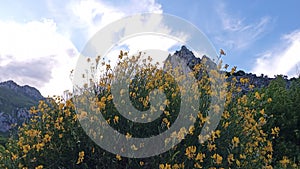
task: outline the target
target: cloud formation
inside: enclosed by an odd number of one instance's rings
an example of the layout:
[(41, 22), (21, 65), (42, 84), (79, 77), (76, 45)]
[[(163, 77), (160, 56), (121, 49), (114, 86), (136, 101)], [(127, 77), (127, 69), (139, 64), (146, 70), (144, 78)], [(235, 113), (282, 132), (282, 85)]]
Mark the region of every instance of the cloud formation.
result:
[[(61, 16), (59, 17), (64, 18), (62, 23), (63, 25), (65, 21), (68, 25), (69, 29), (77, 31), (82, 31), (82, 34), (85, 35), (85, 40), (89, 39), (98, 31), (105, 26), (117, 20), (130, 15), (138, 13), (149, 12), (158, 13), (162, 13), (161, 5), (155, 2), (155, 0), (131, 0), (127, 1), (123, 0), (116, 2), (103, 1), (91, 0), (75, 0), (70, 3), (66, 4), (67, 16)], [(76, 36), (76, 32), (73, 32), (73, 35)], [(72, 26), (72, 28), (69, 27)]]
[(256, 59), (256, 63), (253, 68), (252, 71), (255, 73), (259, 74), (263, 73), (269, 76), (270, 77), (272, 77), (279, 74), (288, 75), (289, 77), (293, 77), (298, 76), (300, 75), (297, 69), (297, 66), (299, 69), (300, 61), (300, 30), (296, 30), (288, 34), (283, 35), (281, 39), (282, 40), (281, 45), (282, 46), (272, 48), (272, 49), (267, 50), (267, 52), (260, 54), (258, 54), (258, 58)]
[(55, 64), (55, 60), (51, 59), (43, 58), (40, 58), (36, 59), (22, 62), (18, 61), (12, 61), (5, 65), (0, 67), (1, 77), (0, 76), (0, 81), (4, 81), (9, 79), (13, 79), (19, 83), (24, 84), (32, 84), (39, 88), (43, 87), (46, 82), (47, 84), (52, 77), (53, 79), (51, 72), (52, 69)]
[(231, 50), (241, 50), (245, 49), (255, 42), (257, 40), (262, 37), (263, 34), (266, 33), (268, 27), (272, 21), (272, 18), (267, 16), (262, 17), (258, 20), (254, 22), (250, 23), (248, 22), (246, 18), (242, 18), (238, 16), (234, 15), (231, 14), (227, 11), (226, 6), (224, 3), (218, 3), (216, 10), (216, 12), (218, 15), (221, 22), (220, 26), (222, 31), (219, 32), (222, 32), (216, 35), (215, 40), (219, 43), (223, 45), (227, 48)]
[(116, 20), (134, 13), (149, 12), (162, 13), (161, 6), (153, 0), (140, 0), (120, 1), (116, 2), (110, 1), (82, 0), (72, 0), (74, 1), (62, 2), (44, 1), (43, 6), (43, 11), (28, 11), (31, 9), (24, 7), (17, 12), (26, 14), (30, 13), (33, 17), (29, 20), (24, 20), (22, 21), (11, 18), (0, 19), (0, 70), (1, 74), (0, 81), (13, 80), (22, 85), (27, 84), (38, 88), (44, 96), (58, 94), (62, 94), (64, 90), (72, 90), (72, 84), (69, 78), (70, 70), (74, 69), (81, 48), (91, 36), (104, 26)]
[[(57, 28), (56, 24), (53, 20), (46, 19), (39, 21), (32, 21), (23, 23), (19, 23), (12, 21), (0, 22), (1, 31), (0, 32), (0, 67), (1, 74), (0, 81), (13, 80), (17, 82), (18, 84), (23, 85), (27, 84), (38, 88), (44, 96), (51, 95), (55, 93), (60, 93), (67, 89), (71, 89), (71, 80), (68, 81), (69, 72), (74, 65), (76, 59), (77, 51), (73, 44), (61, 34), (57, 32)], [(57, 79), (54, 81), (51, 79)]]

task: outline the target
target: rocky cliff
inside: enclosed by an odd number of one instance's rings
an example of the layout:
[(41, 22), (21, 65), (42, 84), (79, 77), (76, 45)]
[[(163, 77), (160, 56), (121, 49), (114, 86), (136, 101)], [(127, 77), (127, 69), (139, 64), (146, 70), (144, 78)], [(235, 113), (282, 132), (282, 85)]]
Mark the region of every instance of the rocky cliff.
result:
[[(248, 85), (250, 84), (254, 86), (254, 88), (260, 88), (268, 86), (272, 79), (274, 79), (275, 78), (270, 78), (266, 76), (262, 75), (258, 76), (254, 74), (250, 73), (245, 73), (244, 71), (240, 70), (236, 72), (231, 75), (230, 74), (229, 72), (223, 71), (221, 69), (221, 72), (227, 74), (228, 78), (227, 77), (227, 81), (231, 81), (234, 76), (237, 80), (236, 86), (241, 88), (242, 89), (241, 93), (246, 93), (250, 91), (250, 86)], [(179, 63), (184, 64), (186, 64), (181, 66), (186, 67), (190, 69), (193, 69), (195, 65), (201, 63), (202, 59), (206, 58), (206, 64), (210, 66), (211, 67), (215, 67), (217, 66), (211, 59), (204, 55), (202, 58), (196, 58), (192, 51), (191, 51), (184, 46), (182, 46), (180, 50), (175, 52), (173, 55), (169, 55), (166, 60), (166, 62), (170, 62), (172, 65), (176, 65), (178, 66), (179, 61), (177, 61), (181, 59), (185, 62), (181, 62)], [(243, 85), (240, 81), (241, 78), (245, 78), (249, 79), (249, 80), (249, 84), (244, 84)], [(287, 87), (289, 87), (290, 83), (293, 79), (289, 80), (288, 80), (286, 76), (284, 76), (286, 81)], [(201, 79), (201, 76), (197, 77)]]
[(5, 82), (0, 83), (0, 132), (5, 133), (9, 131), (14, 125), (19, 125), (26, 121), (30, 116), (29, 111), (30, 107), (37, 105), (39, 100), (43, 100), (44, 98), (43, 97), (38, 90), (34, 88), (27, 85), (23, 86), (21, 86), (10, 80)]

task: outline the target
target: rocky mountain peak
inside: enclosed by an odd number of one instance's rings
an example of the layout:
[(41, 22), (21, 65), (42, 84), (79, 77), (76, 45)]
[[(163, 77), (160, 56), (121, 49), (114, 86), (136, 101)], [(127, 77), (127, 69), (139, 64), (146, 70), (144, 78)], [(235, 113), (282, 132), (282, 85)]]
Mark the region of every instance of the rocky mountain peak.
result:
[(0, 84), (0, 88), (6, 88), (6, 89), (14, 91), (16, 93), (18, 93), (31, 98), (32, 99), (37, 101), (43, 99), (43, 97), (39, 91), (35, 88), (27, 85), (21, 86), (14, 82), (15, 81), (9, 80), (8, 81), (2, 82)]
[[(210, 58), (204, 55), (200, 58), (195, 57), (194, 53), (187, 48), (186, 46), (182, 46), (180, 50), (175, 52), (173, 55), (169, 55), (166, 60), (166, 62), (170, 62), (172, 64), (170, 65), (176, 66), (174, 65), (178, 66), (179, 61), (177, 59), (180, 59), (180, 60), (185, 62), (187, 64), (181, 66), (186, 67), (192, 69), (193, 69), (195, 65), (200, 64), (202, 59), (204, 59), (206, 60), (206, 64), (210, 66), (211, 67), (215, 67), (216, 65)], [(176, 59), (174, 58), (178, 58)]]
[[(210, 68), (215, 69), (217, 65), (214, 61), (213, 61), (208, 57), (204, 55), (200, 58), (195, 57), (195, 56), (192, 51), (188, 50), (186, 46), (182, 46), (180, 50), (175, 52), (173, 55), (169, 55), (166, 60), (166, 62), (170, 62), (173, 68), (177, 66), (181, 66), (186, 69), (183, 70), (188, 72), (188, 68), (193, 70), (194, 66), (201, 63), (201, 61), (205, 59), (206, 60), (205, 64)], [(249, 73), (245, 73), (244, 71), (240, 70), (239, 70), (231, 76), (230, 73), (225, 71), (221, 71), (221, 72), (226, 73), (228, 77), (225, 81), (231, 81), (234, 77), (236, 78), (238, 82), (236, 84), (237, 87), (241, 87), (242, 91), (242, 93), (246, 93), (250, 91), (249, 85), (242, 84), (238, 81), (242, 78), (248, 78), (250, 83), (254, 85), (255, 87), (259, 88), (268, 86), (272, 78), (270, 78), (262, 76), (256, 76), (255, 74)], [(201, 79), (201, 74), (197, 77)]]
[(24, 122), (30, 118), (30, 114), (28, 110), (33, 106), (37, 105), (39, 100), (44, 100), (43, 96), (40, 93), (36, 88), (27, 85), (21, 86), (11, 80), (3, 82), (0, 83), (0, 135), (2, 131), (2, 133), (6, 133), (10, 130), (12, 125), (15, 124), (20, 125)]
[(188, 49), (187, 48), (186, 46), (182, 46), (180, 50), (175, 52), (174, 54), (180, 56), (185, 57), (189, 57), (190, 55), (190, 57), (194, 55), (193, 52)]
[(180, 50), (175, 52), (174, 55), (179, 56), (177, 57), (182, 58), (189, 62), (190, 60), (191, 62), (191, 60), (196, 58), (193, 53), (193, 52), (188, 49), (187, 48), (186, 46), (182, 46)]
[(0, 83), (0, 87), (6, 87), (10, 89), (14, 89), (18, 87), (19, 87), (19, 85), (13, 81), (11, 80), (7, 80), (9, 81), (2, 82)]

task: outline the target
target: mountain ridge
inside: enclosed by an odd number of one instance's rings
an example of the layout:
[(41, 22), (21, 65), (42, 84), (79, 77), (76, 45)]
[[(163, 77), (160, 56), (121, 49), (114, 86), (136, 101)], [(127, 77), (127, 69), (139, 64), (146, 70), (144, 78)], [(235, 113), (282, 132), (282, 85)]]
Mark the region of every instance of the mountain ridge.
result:
[[(237, 81), (236, 83), (236, 87), (240, 87), (242, 89), (241, 93), (246, 93), (250, 91), (251, 89), (250, 85), (254, 85), (254, 88), (260, 88), (267, 87), (270, 83), (275, 77), (272, 78), (262, 74), (259, 76), (255, 75), (257, 74), (250, 73), (246, 73), (246, 72), (242, 70), (238, 70), (232, 74), (229, 72), (225, 70), (221, 70), (220, 69), (221, 73), (225, 73), (227, 77), (226, 81), (228, 82), (233, 80), (233, 77), (235, 77)], [(181, 46), (181, 48), (179, 51), (175, 51), (173, 55), (169, 55), (165, 61), (169, 61), (174, 62), (173, 56), (179, 56), (177, 57), (185, 60), (187, 65), (183, 66), (188, 66), (192, 71), (194, 67), (194, 66), (201, 63), (201, 62), (205, 57), (206, 61), (206, 64), (216, 69), (217, 66), (215, 62), (205, 55), (202, 56), (202, 58), (198, 58), (194, 55), (192, 51), (191, 51), (185, 46)], [(286, 87), (289, 88), (291, 81), (295, 80), (297, 78), (292, 78), (288, 79), (288, 77), (284, 75), (279, 75), (283, 77), (286, 83)], [(249, 79), (249, 84), (242, 84), (240, 81), (241, 78), (245, 78)]]
[(0, 85), (0, 132), (7, 134), (7, 133), (12, 127), (12, 125), (16, 124), (20, 125), (24, 122), (29, 119), (30, 115), (29, 111), (27, 111), (31, 108), (29, 107), (36, 106), (40, 100), (44, 100), (45, 99), (41, 94), (38, 89), (35, 88), (28, 85), (21, 86), (11, 80), (7, 80), (9, 81), (1, 82)]

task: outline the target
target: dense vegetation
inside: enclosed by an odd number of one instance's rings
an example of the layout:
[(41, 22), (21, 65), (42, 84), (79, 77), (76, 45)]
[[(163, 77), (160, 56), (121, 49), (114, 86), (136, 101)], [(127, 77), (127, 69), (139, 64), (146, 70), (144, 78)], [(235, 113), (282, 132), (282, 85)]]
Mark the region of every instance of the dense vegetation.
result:
[(12, 112), (17, 108), (32, 107), (30, 106), (36, 105), (37, 100), (33, 98), (31, 98), (19, 92), (19, 93), (15, 91), (6, 89), (6, 88), (0, 86), (0, 103), (4, 106), (1, 106), (1, 111), (4, 112), (8, 113)]
[[(182, 128), (170, 138), (165, 140), (166, 143), (172, 139), (178, 139), (187, 134), (184, 140), (179, 144), (163, 154), (147, 158), (127, 158), (107, 152), (95, 144), (83, 129), (79, 121), (86, 120), (90, 123), (97, 124), (97, 111), (102, 113), (108, 123), (117, 130), (130, 138), (135, 137), (147, 137), (166, 130), (173, 124), (180, 109), (178, 105), (182, 91), (175, 80), (166, 73), (159, 71), (156, 66), (148, 64), (147, 60), (142, 61), (142, 67), (136, 65), (140, 57), (128, 60), (121, 51), (119, 63), (124, 66), (120, 71), (129, 72), (133, 69), (141, 71), (131, 81), (129, 90), (131, 103), (139, 110), (146, 110), (150, 108), (149, 96), (150, 91), (157, 89), (166, 94), (166, 99), (164, 113), (157, 119), (153, 121), (146, 127), (141, 124), (135, 124), (121, 116), (111, 100), (115, 99), (112, 95), (110, 85), (107, 80), (113, 77), (115, 72), (105, 63), (99, 65), (103, 65), (107, 71), (97, 83), (97, 87), (90, 88), (88, 84), (82, 92), (83, 97), (85, 92), (94, 94), (93, 102), (86, 102), (91, 98), (80, 97), (79, 102), (84, 105), (88, 103), (87, 107), (95, 107), (95, 112), (77, 108), (74, 103), (79, 103), (71, 99), (65, 101), (60, 98), (47, 101), (40, 101), (40, 105), (30, 110), (32, 115), (31, 122), (19, 128), (18, 136), (12, 137), (4, 146), (0, 146), (0, 168), (158, 168), (162, 169), (179, 168), (292, 168), (299, 168), (299, 141), (300, 79), (296, 79), (288, 86), (283, 76), (277, 76), (268, 87), (257, 89), (253, 85), (250, 92), (243, 94), (236, 86), (236, 78), (223, 84), (228, 89), (226, 93), (214, 93), (211, 86), (215, 81), (213, 80), (226, 76), (216, 71), (209, 72), (205, 64), (195, 65), (194, 70), (194, 76), (201, 74), (201, 78), (196, 82), (198, 95), (191, 95), (191, 97), (199, 96), (199, 112), (196, 118), (187, 113), (186, 117), (191, 119), (194, 123), (194, 127)], [(216, 130), (211, 133), (207, 141), (201, 142), (204, 136), (200, 134), (204, 124), (210, 121), (208, 117), (210, 98), (220, 94), (226, 101), (222, 118)], [(211, 107), (217, 113), (220, 108), (217, 104)], [(245, 78), (241, 78), (240, 82), (246, 84), (250, 82)], [(235, 73), (234, 67), (229, 74)], [(89, 134), (98, 132), (91, 130)], [(98, 67), (99, 58), (96, 62)]]

